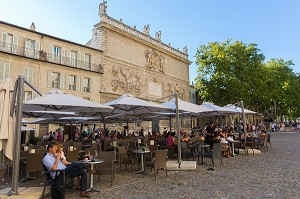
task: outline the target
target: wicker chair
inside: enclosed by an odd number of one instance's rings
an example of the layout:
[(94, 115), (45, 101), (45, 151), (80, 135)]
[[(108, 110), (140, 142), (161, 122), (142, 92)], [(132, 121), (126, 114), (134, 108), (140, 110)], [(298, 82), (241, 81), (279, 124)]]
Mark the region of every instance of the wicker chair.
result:
[[(41, 160), (41, 166), (42, 174), (44, 174), (45, 178), (43, 190), (41, 198), (45, 198), (45, 193), (46, 187), (50, 185), (51, 187), (51, 191), (50, 193), (52, 197), (52, 199), (55, 192), (59, 199), (60, 198), (64, 199), (65, 197), (65, 189), (67, 185), (72, 183), (72, 189), (74, 193), (75, 187), (75, 181), (73, 177), (69, 177), (67, 178), (65, 174), (65, 170), (56, 170), (55, 176), (54, 180), (51, 176), (50, 173), (45, 166)], [(57, 181), (56, 177), (58, 176), (58, 172), (62, 174), (62, 180), (61, 184), (58, 184)]]
[(127, 169), (127, 165), (130, 164), (131, 166), (131, 168), (133, 168), (133, 164), (138, 163), (139, 163), (139, 159), (137, 158), (133, 158), (132, 153), (128, 154), (127, 150), (125, 146), (120, 146), (118, 147), (119, 163), (119, 172), (121, 169), (121, 165), (124, 164), (126, 165), (126, 171)]
[(27, 179), (29, 178), (29, 174), (32, 173), (41, 173), (42, 171), (42, 169), (40, 165), (40, 162), (43, 158), (45, 154), (41, 153), (31, 153), (33, 154), (28, 154), (27, 159), (25, 162), (26, 164), (26, 176), (25, 180), (27, 184)]
[(267, 144), (269, 144), (270, 148), (272, 148), (271, 143), (270, 139), (271, 141), (271, 135), (269, 134), (267, 134)]
[(247, 138), (242, 140), (240, 140), (240, 144), (239, 142), (237, 146), (234, 147), (238, 149), (238, 153), (240, 149), (244, 149), (244, 155), (248, 154), (248, 149), (251, 149), (253, 153), (254, 156), (254, 138), (250, 137)]
[(191, 148), (189, 144), (190, 143), (184, 142), (179, 143), (181, 144), (181, 147), (182, 157), (185, 158), (189, 159), (191, 157), (195, 158), (193, 156), (193, 153)]
[(111, 177), (111, 186), (113, 186), (114, 178), (114, 152), (112, 151), (108, 151), (106, 152), (100, 152), (99, 155), (99, 159), (103, 160), (104, 162), (98, 165), (95, 170), (97, 172), (93, 175), (98, 175), (98, 183), (100, 180), (100, 175), (110, 175)]
[(161, 169), (165, 169), (166, 173), (166, 178), (168, 177), (167, 173), (167, 169), (166, 165), (167, 159), (168, 149), (165, 149), (161, 150), (157, 150), (155, 153), (155, 159), (153, 161), (147, 162), (146, 163), (145, 167), (150, 167), (152, 172), (152, 168), (154, 169), (155, 175), (155, 181), (157, 178), (158, 170)]
[(78, 150), (74, 150), (72, 151), (68, 151), (66, 155), (67, 160), (66, 158), (66, 160), (69, 162), (78, 161), (79, 153), (79, 151)]
[(255, 146), (258, 150), (260, 148), (258, 147), (264, 148), (265, 151), (268, 151), (268, 149), (267, 136), (265, 135), (261, 135), (259, 140), (258, 138), (256, 142), (254, 142), (254, 148)]
[(214, 143), (213, 146), (213, 151), (208, 153), (205, 153), (204, 152), (203, 157), (207, 158), (211, 158), (213, 166), (213, 168), (209, 170), (214, 170), (215, 166), (215, 160), (219, 159), (220, 160), (222, 165), (223, 165), (222, 158), (222, 144), (220, 143)]

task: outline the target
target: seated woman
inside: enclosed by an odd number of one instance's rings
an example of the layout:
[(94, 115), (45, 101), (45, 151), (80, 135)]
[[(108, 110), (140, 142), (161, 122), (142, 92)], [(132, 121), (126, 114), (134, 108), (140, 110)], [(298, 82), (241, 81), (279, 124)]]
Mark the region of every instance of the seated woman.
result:
[(168, 149), (174, 149), (176, 141), (175, 143), (175, 133), (173, 132), (171, 133), (170, 134), (166, 140), (167, 145)]

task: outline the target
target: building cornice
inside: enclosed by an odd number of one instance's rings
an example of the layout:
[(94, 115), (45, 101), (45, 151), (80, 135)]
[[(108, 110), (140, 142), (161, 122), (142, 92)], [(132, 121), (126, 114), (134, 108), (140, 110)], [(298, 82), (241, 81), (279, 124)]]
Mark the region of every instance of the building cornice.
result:
[(143, 33), (125, 24), (110, 17), (106, 15), (105, 15), (101, 17), (101, 21), (94, 26), (95, 27), (100, 27), (102, 26), (113, 31), (123, 35), (128, 36), (127, 37), (139, 42), (152, 48), (158, 49), (160, 51), (166, 54), (187, 64), (190, 65), (192, 62), (188, 60), (188, 54), (186, 54), (168, 45), (167, 45), (160, 41), (155, 39), (150, 36)]
[(16, 25), (6, 22), (2, 21), (1, 21), (0, 20), (0, 25), (4, 25), (12, 27), (25, 31), (42, 36), (43, 37), (47, 37), (52, 39), (57, 40), (71, 44), (75, 45), (92, 50), (100, 52), (104, 52), (101, 50), (97, 49), (81, 44), (68, 40), (57, 37), (43, 33), (36, 31)]

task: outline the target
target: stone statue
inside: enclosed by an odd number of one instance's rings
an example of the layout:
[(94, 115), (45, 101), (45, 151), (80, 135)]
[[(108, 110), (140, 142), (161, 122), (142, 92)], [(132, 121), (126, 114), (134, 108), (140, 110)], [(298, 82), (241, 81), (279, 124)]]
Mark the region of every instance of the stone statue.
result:
[(106, 13), (107, 7), (107, 1), (104, 0), (103, 3), (100, 3), (99, 8), (99, 9), (98, 13), (99, 17), (103, 17), (101, 16), (108, 14)]
[(34, 31), (35, 31), (35, 25), (33, 21), (30, 27), (31, 30)]
[(152, 53), (151, 52), (147, 50), (148, 51), (145, 51), (146, 64), (144, 65), (147, 67), (152, 68), (153, 66)]
[(186, 45), (183, 49), (183, 53), (186, 54), (188, 54), (188, 49)]
[(93, 30), (93, 34), (92, 39), (90, 44), (90, 48), (91, 47), (98, 49), (101, 49), (102, 47), (102, 35), (103, 35), (102, 31), (99, 30), (101, 29), (95, 28)]
[(159, 71), (164, 72), (164, 68), (165, 58), (162, 56), (160, 56), (159, 70)]
[(150, 35), (150, 25), (148, 24), (149, 25), (145, 25), (143, 31), (144, 34), (149, 35)]
[(155, 39), (161, 41), (161, 31), (157, 31), (159, 32), (156, 32), (155, 37)]

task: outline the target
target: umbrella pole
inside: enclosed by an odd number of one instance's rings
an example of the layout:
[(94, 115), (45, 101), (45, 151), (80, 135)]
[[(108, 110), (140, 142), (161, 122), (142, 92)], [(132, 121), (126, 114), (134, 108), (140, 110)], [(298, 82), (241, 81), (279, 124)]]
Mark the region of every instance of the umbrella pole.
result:
[(69, 140), (73, 140), (72, 129), (73, 124), (74, 123), (70, 122), (70, 129), (69, 136)]
[(178, 159), (179, 169), (181, 164), (182, 163), (181, 152), (181, 147), (180, 128), (179, 113), (178, 98), (178, 94), (176, 91), (175, 95), (176, 105), (176, 118), (177, 128), (178, 146)]
[(24, 77), (20, 76), (19, 76), (17, 81), (17, 85), (15, 91), (16, 93), (17, 91), (16, 102), (17, 100), (16, 109), (16, 124), (14, 133), (16, 134), (14, 136), (15, 138), (13, 154), (13, 167), (11, 191), (7, 194), (10, 195), (18, 195), (18, 189), (19, 173), (20, 153), (21, 128), (22, 120), (23, 105), (24, 83)]
[(173, 117), (169, 116), (169, 122), (170, 132), (172, 132), (172, 118)]
[(245, 116), (244, 107), (244, 103), (245, 102), (241, 101), (242, 116), (243, 124), (243, 131), (245, 138), (246, 141), (246, 127)]
[(129, 122), (127, 120), (127, 123), (126, 126), (127, 124), (127, 128), (126, 137), (129, 132)]

